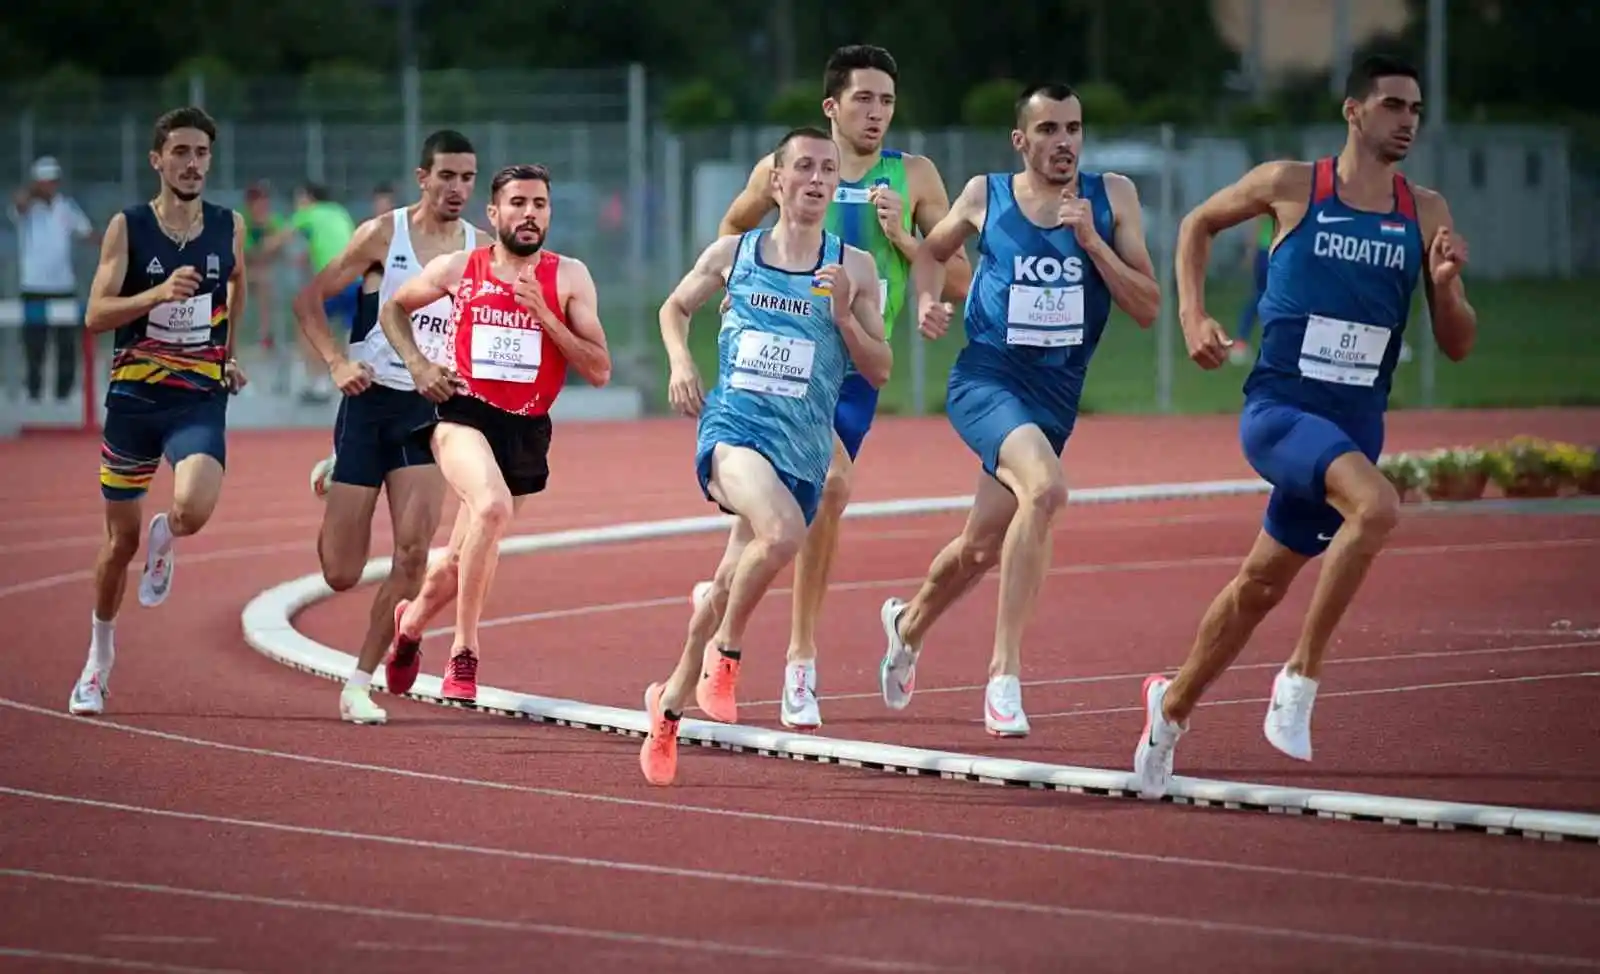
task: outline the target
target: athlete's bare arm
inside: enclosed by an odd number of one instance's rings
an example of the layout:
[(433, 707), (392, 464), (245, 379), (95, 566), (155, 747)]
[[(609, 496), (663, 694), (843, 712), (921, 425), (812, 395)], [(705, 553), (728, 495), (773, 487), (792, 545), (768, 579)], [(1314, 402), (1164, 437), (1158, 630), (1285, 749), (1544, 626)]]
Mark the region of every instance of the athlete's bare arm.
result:
[[(382, 265), (393, 235), (393, 219), (387, 214), (368, 220), (359, 225), (343, 252), (313, 277), (297, 294), (293, 302), (293, 311), (301, 332), (331, 370), (347, 364), (346, 352), (339, 347), (331, 332), (323, 304), (357, 281), (375, 264)], [(345, 383), (341, 383), (341, 390), (349, 394), (360, 392), (360, 388), (345, 388)]]
[(415, 340), (411, 320), (412, 313), (440, 299), (453, 295), (461, 279), (471, 252), (463, 250), (442, 255), (429, 262), (417, 276), (404, 283), (387, 302), (380, 307), (378, 322), (390, 344), (407, 368), (414, 376), (429, 364)]
[(912, 265), (913, 295), (919, 321), (922, 307), (944, 293), (948, 261), (961, 250), (966, 239), (981, 230), (986, 213), (987, 201), (987, 177), (977, 176), (970, 179), (942, 219), (927, 233)]
[(663, 342), (672, 366), (693, 365), (688, 343), (689, 326), (693, 315), (715, 294), (724, 287), (725, 277), (732, 267), (740, 238), (736, 235), (725, 235), (710, 244), (697, 259), (695, 264), (669, 295), (659, 310), (658, 317)]
[(726, 276), (731, 270), (740, 239), (739, 235), (724, 235), (709, 245), (699, 256), (694, 265), (665, 300), (658, 313), (658, 321), (669, 364), (668, 400), (670, 405), (681, 415), (698, 416), (704, 400), (704, 389), (687, 341), (692, 316), (714, 295), (724, 287)]
[(765, 218), (776, 206), (772, 183), (773, 157), (770, 153), (759, 161), (753, 169), (746, 186), (730, 205), (719, 226), (719, 236), (740, 234), (759, 227)]
[(1304, 214), (1305, 201), (1309, 198), (1312, 166), (1303, 162), (1273, 161), (1255, 167), (1234, 183), (1218, 191), (1187, 214), (1180, 223), (1175, 251), (1175, 269), (1180, 321), (1205, 317), (1205, 279), (1212, 241), (1222, 231), (1263, 215), (1274, 214), (1282, 234), (1293, 228)]
[[(908, 189), (913, 199), (907, 202), (912, 208), (913, 224), (921, 234), (924, 242), (950, 210), (950, 201), (941, 175), (933, 161), (924, 156), (905, 155)], [(945, 262), (946, 274), (941, 299), (951, 302), (964, 301), (970, 287), (972, 268), (964, 248), (960, 248)], [(912, 237), (908, 247), (897, 242), (896, 247), (913, 262), (922, 244)]]
[(844, 270), (851, 284), (852, 294), (848, 317), (837, 321), (841, 335), (856, 368), (874, 388), (880, 388), (887, 383), (892, 370), (893, 354), (885, 336), (885, 328), (879, 298), (878, 273), (873, 255), (854, 247), (845, 246), (843, 260)]
[(1105, 173), (1104, 185), (1114, 218), (1113, 241), (1108, 245), (1098, 233), (1090, 233), (1085, 251), (1096, 266), (1114, 301), (1143, 328), (1151, 327), (1159, 313), (1160, 289), (1145, 241), (1140, 203), (1136, 186), (1125, 176), (1115, 173)]
[(1422, 275), (1435, 341), (1440, 350), (1453, 361), (1462, 361), (1475, 345), (1477, 319), (1475, 310), (1468, 300), (1460, 274), (1468, 258), (1466, 240), (1456, 234), (1448, 205), (1442, 194), (1423, 187), (1413, 186), (1425, 251), (1425, 264)]
[(566, 323), (548, 310), (536, 281), (518, 281), (519, 285), (526, 285), (530, 297), (537, 296), (529, 308), (538, 316), (541, 326), (557, 345), (571, 364), (592, 386), (602, 387), (610, 380), (611, 360), (604, 330), (599, 317), (597, 303), (597, 290), (590, 271), (581, 260), (563, 256), (557, 271), (557, 289), (559, 295), (564, 295)]
[(166, 281), (132, 296), (119, 296), (127, 274), (128, 242), (125, 215), (119, 212), (111, 218), (102, 241), (99, 261), (91, 286), (85, 316), (86, 331), (92, 334), (114, 330), (139, 318), (164, 301), (179, 300), (193, 295), (199, 287), (200, 276), (193, 268), (186, 265), (175, 269)]
[(1206, 272), (1213, 239), (1221, 231), (1267, 214), (1273, 214), (1281, 235), (1296, 226), (1305, 213), (1313, 176), (1313, 165), (1304, 162), (1276, 161), (1255, 166), (1235, 183), (1221, 189), (1190, 212), (1181, 220), (1175, 250), (1175, 272), (1179, 303), (1178, 316), (1190, 358), (1204, 369), (1215, 369), (1226, 363), (1232, 342), (1220, 325), (1206, 310), (1205, 295)]

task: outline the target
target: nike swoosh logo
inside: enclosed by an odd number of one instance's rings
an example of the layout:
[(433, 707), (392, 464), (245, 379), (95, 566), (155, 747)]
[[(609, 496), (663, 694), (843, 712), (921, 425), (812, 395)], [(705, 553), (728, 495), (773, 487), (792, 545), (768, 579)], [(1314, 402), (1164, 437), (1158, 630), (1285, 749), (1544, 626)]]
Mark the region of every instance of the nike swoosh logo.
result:
[(1015, 719), (1015, 713), (1007, 715), (1002, 713), (997, 709), (992, 701), (988, 701), (987, 706), (989, 716), (997, 722), (1007, 722)]
[(1324, 542), (1331, 542), (1335, 535), (1326, 535), (1319, 533), (1317, 536), (1317, 540)]
[(1318, 224), (1327, 224), (1347, 222), (1351, 221), (1355, 218), (1348, 216), (1337, 217), (1329, 215), (1323, 212), (1319, 212), (1316, 217)]

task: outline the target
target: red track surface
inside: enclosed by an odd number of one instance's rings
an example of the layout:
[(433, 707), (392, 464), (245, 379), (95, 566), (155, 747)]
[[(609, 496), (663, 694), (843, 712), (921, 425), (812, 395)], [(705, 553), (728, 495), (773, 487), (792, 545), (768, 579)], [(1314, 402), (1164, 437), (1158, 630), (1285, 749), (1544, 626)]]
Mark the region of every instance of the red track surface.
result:
[[(98, 538), (93, 441), (53, 439), (0, 445), (7, 476), (0, 488), (0, 593), (16, 629), (0, 703), (0, 970), (73, 971), (108, 958), (164, 970), (324, 971), (735, 970), (1440, 970), (1600, 968), (1600, 851), (1592, 847), (1020, 791), (687, 749), (673, 790), (642, 784), (636, 741), (384, 699), (390, 726), (359, 729), (337, 721), (335, 687), (269, 662), (243, 645), (238, 612), (262, 588), (315, 569), (317, 507), (304, 482), (326, 436), (238, 433), (224, 503), (205, 533), (182, 546), (174, 596), (158, 611), (126, 608), (109, 713), (98, 721), (68, 718), (64, 702), (86, 645), (88, 572)], [(1260, 739), (1261, 698), (1294, 636), (1310, 573), (1221, 685), (1178, 754), (1180, 773), (1600, 812), (1595, 693), (1600, 517), (1477, 515), (1408, 518), (1337, 641), (1316, 720), (1317, 763), (1294, 766)], [(994, 743), (976, 722), (995, 609), (992, 582), (952, 614), (932, 637), (912, 709), (889, 721), (875, 699), (876, 605), (906, 591), (959, 522), (953, 515), (849, 523), (823, 623), (824, 734), (1109, 767), (1126, 767), (1140, 723), (1136, 695), (1142, 673), (1179, 662), (1204, 605), (1255, 534), (1257, 499), (1071, 508), (1058, 534), (1055, 566), (1024, 656), (1033, 738)], [(481, 678), (492, 685), (628, 706), (677, 656), (691, 584), (712, 568), (721, 539), (697, 537), (505, 559), (489, 609)], [(551, 492), (527, 505), (517, 532), (714, 512), (693, 488), (687, 423), (560, 427)], [(1228, 419), (1160, 421), (1088, 418), (1066, 460), (1074, 486), (1248, 476)], [(883, 422), (863, 455), (861, 500), (970, 492), (975, 467), (942, 421)], [(1595, 439), (1600, 413), (1395, 415), (1388, 446), (1402, 449), (1526, 433)], [(745, 722), (772, 727), (789, 599), (779, 592), (759, 613), (744, 672)], [(359, 640), (370, 588), (312, 607), (298, 624), (319, 640), (351, 649)], [(431, 639), (425, 665), (435, 672), (447, 642)]]

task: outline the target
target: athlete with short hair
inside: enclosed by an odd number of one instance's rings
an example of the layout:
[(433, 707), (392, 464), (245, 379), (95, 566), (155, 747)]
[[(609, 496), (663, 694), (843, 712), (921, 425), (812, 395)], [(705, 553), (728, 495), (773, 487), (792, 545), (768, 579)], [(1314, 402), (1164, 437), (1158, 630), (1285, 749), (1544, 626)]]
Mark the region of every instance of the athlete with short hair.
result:
[[(879, 275), (878, 289), (886, 337), (891, 336), (904, 304), (911, 264), (921, 245), (915, 233), (928, 234), (949, 210), (949, 200), (938, 167), (926, 157), (883, 147), (895, 111), (898, 70), (894, 58), (883, 47), (850, 44), (834, 51), (824, 67), (822, 107), (840, 155), (839, 183), (825, 217), (825, 230), (873, 256)], [(834, 418), (835, 443), (817, 512), (796, 559), (791, 628), (779, 718), (789, 728), (812, 729), (822, 724), (816, 689), (816, 629), (838, 540), (839, 522), (851, 496), (854, 463), (875, 416), (879, 391), (848, 363)], [(757, 229), (777, 204), (772, 192), (774, 157), (770, 154), (755, 165), (746, 188), (732, 203), (719, 228), (724, 236)], [(671, 383), (687, 396), (701, 397), (702, 384), (686, 345), (668, 338)], [(704, 675), (706, 696), (719, 711), (734, 711), (738, 666), (716, 668)], [(957, 302), (965, 297), (971, 271), (964, 252), (958, 249), (948, 260), (944, 299)], [(695, 587), (696, 602), (710, 589), (704, 581)]]
[(88, 333), (115, 332), (101, 453), (100, 482), (105, 505), (106, 536), (95, 565), (95, 603), (88, 659), (68, 703), (73, 714), (102, 714), (115, 654), (113, 629), (123, 598), (128, 567), (139, 548), (143, 498), (164, 456), (174, 471), (172, 504), (150, 520), (146, 562), (137, 593), (142, 606), (158, 607), (170, 594), (175, 564), (175, 539), (195, 535), (209, 521), (221, 494), (226, 461), (226, 414), (229, 395), (244, 387), (247, 379), (231, 354), (245, 302), (244, 219), (240, 214), (202, 199), (216, 135), (215, 121), (197, 106), (165, 112), (155, 123), (149, 162), (161, 179), (156, 199), (121, 210), (108, 223), (87, 306), (86, 326)]
[[(417, 391), (410, 373), (377, 324), (378, 308), (437, 256), (476, 248), (480, 232), (460, 215), (474, 188), (477, 166), (473, 144), (459, 132), (440, 129), (424, 141), (416, 174), (421, 197), (416, 204), (380, 214), (360, 225), (347, 247), (299, 293), (294, 306), (304, 337), (325, 363), (342, 396), (333, 432), (334, 454), (318, 464), (312, 478), (326, 502), (317, 546), (324, 579), (337, 592), (358, 585), (371, 548), (371, 526), (380, 491), (386, 491), (393, 534), (392, 568), (375, 595), (358, 661), (342, 690), (339, 709), (344, 720), (360, 723), (385, 723), (386, 712), (370, 700), (370, 678), (392, 642), (397, 604), (420, 592), (430, 544), (439, 522), (445, 487), (427, 439), (435, 418), (435, 405)], [(409, 321), (418, 346), (431, 362), (452, 364), (451, 300), (444, 298), (414, 312)], [(347, 352), (335, 341), (324, 312), (325, 302), (357, 282), (374, 279), (377, 287), (369, 292), (363, 284), (360, 309)], [(409, 690), (419, 663), (415, 653), (388, 660), (388, 689), (396, 694)]]
[(707, 248), (660, 309), (660, 329), (669, 348), (682, 345), (693, 313), (725, 284), (731, 301), (719, 334), (719, 382), (703, 403), (679, 385), (668, 391), (674, 408), (699, 418), (695, 467), (704, 496), (737, 518), (707, 594), (695, 606), (681, 659), (668, 681), (649, 685), (644, 699), (651, 726), (640, 757), (643, 774), (651, 784), (669, 785), (675, 778), (677, 728), (692, 694), (713, 720), (736, 721), (732, 698), (707, 698), (702, 672), (730, 669), (740, 661), (747, 623), (777, 574), (793, 560), (816, 513), (833, 450), (833, 420), (848, 362), (876, 389), (886, 383), (893, 363), (879, 308), (878, 275), (872, 257), (825, 230), (822, 222), (839, 180), (839, 150), (826, 132), (810, 127), (790, 131), (774, 150), (773, 186), (780, 212), (773, 229), (721, 237)]
[[(429, 567), (418, 598), (397, 604), (391, 681), (415, 676), (415, 661), (425, 625), (437, 612), (455, 599), (457, 612), (453, 648), (446, 667), (442, 695), (448, 700), (471, 703), (477, 695), (478, 625), (498, 560), (498, 543), (527, 496), (544, 490), (549, 476), (550, 408), (564, 386), (569, 365), (594, 386), (604, 386), (611, 374), (611, 358), (598, 312), (596, 286), (584, 262), (543, 249), (551, 220), (550, 172), (542, 165), (514, 165), (503, 168), (492, 178), (487, 216), (497, 238), (490, 246), (438, 256), (385, 302), (378, 317), (385, 336), (410, 373), (417, 390), (436, 404), (430, 444), (441, 472), (462, 503), (446, 555)], [(453, 299), (451, 359), (442, 364), (427, 357), (415, 338), (412, 315), (447, 298)]]
[(1311, 162), (1280, 161), (1261, 164), (1187, 214), (1180, 227), (1175, 260), (1182, 324), (1191, 359), (1210, 370), (1226, 361), (1230, 340), (1205, 307), (1204, 280), (1211, 241), (1220, 231), (1269, 213), (1280, 227), (1261, 310), (1259, 358), (1245, 384), (1239, 436), (1247, 461), (1273, 487), (1260, 533), (1236, 576), (1213, 601), (1201, 622), (1189, 657), (1174, 680), (1152, 674), (1142, 689), (1147, 718), (1133, 766), (1142, 794), (1157, 798), (1169, 788), (1174, 749), (1205, 689), (1228, 668), (1306, 564), (1327, 553), (1292, 656), (1275, 676), (1263, 727), (1268, 743), (1291, 758), (1311, 760), (1310, 720), (1326, 645), (1399, 519), (1400, 497), (1378, 469), (1388, 398), (1415, 287), (1421, 279), (1431, 312), (1434, 339), (1448, 359), (1462, 361), (1476, 340), (1476, 317), (1459, 276), (1469, 254), (1442, 194), (1410, 183), (1395, 167), (1406, 157), (1421, 120), (1422, 94), (1415, 67), (1396, 59), (1374, 55), (1351, 70), (1343, 106), (1348, 138), (1340, 155)]
[(947, 409), (952, 425), (983, 465), (973, 506), (963, 532), (939, 553), (912, 601), (889, 598), (879, 613), (888, 644), (879, 672), (883, 700), (893, 710), (909, 705), (923, 639), (937, 619), (995, 566), (1001, 571), (998, 618), (984, 701), (985, 728), (995, 736), (1020, 737), (1030, 732), (1020, 695), (1021, 640), (1050, 563), (1053, 526), (1068, 497), (1059, 458), (1074, 427), (1086, 373), (1114, 303), (1145, 328), (1157, 317), (1160, 294), (1144, 238), (1138, 194), (1132, 181), (1120, 174), (1079, 171), (1084, 116), (1078, 96), (1064, 83), (1028, 87), (1017, 100), (1012, 144), (1024, 160), (1024, 171), (975, 176), (925, 241), (912, 270), (922, 333), (936, 339), (947, 330), (952, 308), (939, 300), (946, 259), (976, 233), (980, 258), (965, 311), (967, 342), (949, 376)]

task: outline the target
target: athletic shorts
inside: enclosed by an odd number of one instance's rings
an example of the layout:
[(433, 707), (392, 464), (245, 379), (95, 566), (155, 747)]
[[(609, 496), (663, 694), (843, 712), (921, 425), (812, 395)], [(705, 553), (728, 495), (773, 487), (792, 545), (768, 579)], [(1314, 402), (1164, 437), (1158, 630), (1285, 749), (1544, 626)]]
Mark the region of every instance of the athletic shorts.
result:
[(379, 488), (392, 471), (412, 466), (435, 464), (430, 442), (432, 428), (436, 421), (435, 405), (418, 392), (394, 389), (374, 383), (359, 395), (343, 397), (339, 406), (333, 432), (335, 460), (331, 481), (359, 487)]
[(1286, 548), (1311, 558), (1323, 553), (1344, 521), (1341, 514), (1326, 502), (1325, 472), (1335, 459), (1348, 452), (1359, 452), (1375, 463), (1381, 452), (1384, 437), (1383, 414), (1365, 415), (1335, 420), (1277, 400), (1262, 398), (1247, 400), (1240, 417), (1240, 439), (1246, 459), (1261, 477), (1273, 485), (1263, 523), (1264, 531)]
[(478, 430), (487, 440), (510, 493), (515, 497), (538, 493), (545, 489), (549, 477), (548, 456), (552, 433), (552, 423), (548, 415), (527, 416), (512, 414), (471, 396), (458, 394), (435, 406), (435, 422), (448, 422)]
[(148, 490), (163, 457), (175, 468), (186, 457), (198, 454), (210, 456), (226, 467), (226, 415), (229, 395), (224, 391), (205, 393), (152, 389), (149, 396), (118, 392), (108, 396), (102, 440), (100, 475), (102, 494), (107, 501), (139, 500)]
[(362, 303), (361, 296), (361, 281), (357, 280), (334, 296), (324, 300), (324, 313), (332, 325), (342, 325), (348, 329), (353, 327), (360, 312)]
[(730, 446), (748, 448), (762, 455), (772, 467), (780, 482), (797, 502), (807, 527), (814, 519), (822, 497), (823, 484), (804, 480), (779, 468), (764, 449), (753, 440), (724, 438), (703, 445), (696, 451), (695, 464), (698, 482), (704, 496), (723, 512), (737, 516), (739, 512), (728, 509), (711, 496), (709, 486), (713, 470), (713, 460), (715, 448), (718, 443), (725, 443)]
[(834, 429), (852, 460), (856, 458), (863, 442), (872, 425), (879, 397), (879, 391), (861, 374), (853, 372), (846, 376), (841, 385), (834, 418)]
[(985, 473), (996, 478), (1002, 444), (1013, 431), (1025, 425), (1035, 425), (1043, 432), (1053, 452), (1060, 456), (1075, 424), (1076, 412), (1064, 414), (1041, 405), (1023, 389), (1020, 383), (1013, 383), (991, 373), (970, 375), (957, 368), (952, 370), (947, 387), (946, 412), (955, 431), (980, 460)]

